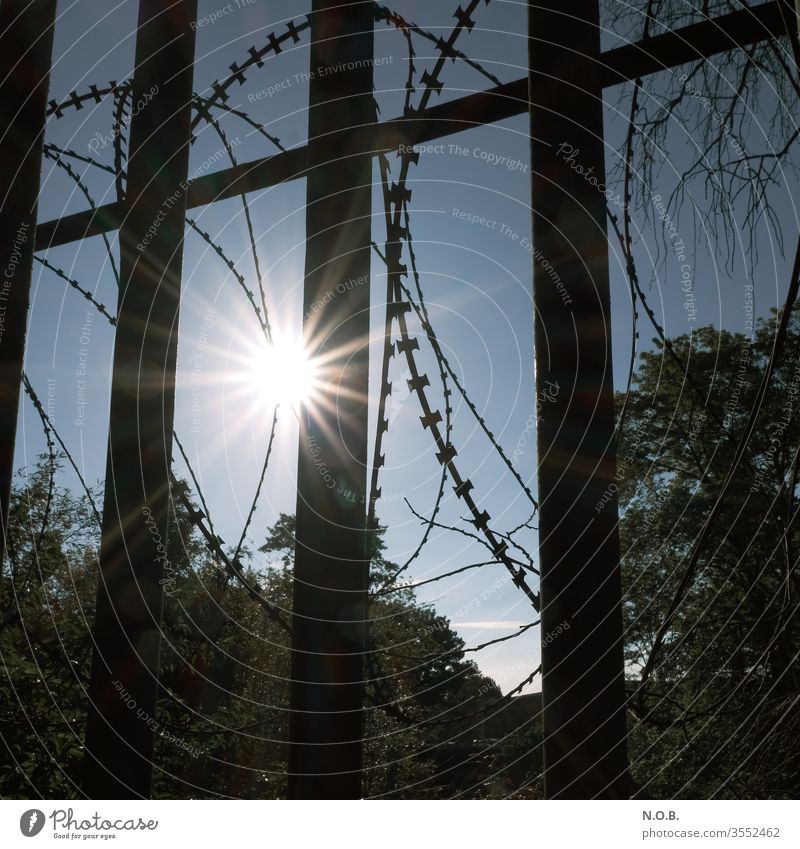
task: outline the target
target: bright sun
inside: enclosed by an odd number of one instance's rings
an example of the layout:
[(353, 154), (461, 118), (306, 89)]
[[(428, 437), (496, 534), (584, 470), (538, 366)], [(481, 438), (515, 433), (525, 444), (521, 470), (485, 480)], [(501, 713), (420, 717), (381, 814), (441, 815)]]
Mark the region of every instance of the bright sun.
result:
[(300, 405), (308, 400), (314, 387), (316, 368), (306, 351), (301, 338), (275, 335), (272, 344), (267, 344), (256, 353), (253, 374), (253, 381), (264, 402), (270, 405), (291, 405), (296, 412)]

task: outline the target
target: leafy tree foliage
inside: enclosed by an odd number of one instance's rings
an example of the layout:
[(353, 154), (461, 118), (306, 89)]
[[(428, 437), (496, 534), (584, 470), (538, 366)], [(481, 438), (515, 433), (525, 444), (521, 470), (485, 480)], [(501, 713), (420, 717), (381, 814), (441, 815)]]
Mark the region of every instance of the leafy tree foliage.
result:
[[(687, 572), (689, 558), (730, 469), (775, 339), (775, 320), (762, 322), (752, 338), (706, 327), (672, 341), (681, 365), (663, 348), (643, 355), (637, 383), (628, 399), (618, 466), (623, 559), (626, 660), (635, 719), (631, 739), (633, 769), (645, 796), (703, 798), (715, 796), (740, 798), (795, 797), (800, 787), (798, 624), (800, 527), (797, 522), (800, 431), (800, 314), (794, 313), (779, 364), (743, 458), (735, 470), (733, 484), (701, 549), (696, 570)], [(652, 672), (641, 679), (663, 621), (677, 595), (680, 600), (651, 664)]]
[[(161, 690), (157, 715), (154, 790), (155, 798), (278, 798), (286, 795), (289, 658), (289, 636), (239, 582), (212, 559), (181, 503), (175, 502), (169, 536), (162, 643)], [(51, 491), (50, 463), (44, 459), (15, 489), (10, 524), (10, 564), (0, 587), (0, 609), (6, 612), (0, 637), (3, 665), (0, 688), (3, 746), (0, 783), (5, 797), (78, 797), (91, 646), (90, 633), (98, 572), (96, 524), (87, 501), (60, 487)], [(504, 743), (484, 749), (474, 743), (478, 722), (498, 709), (500, 690), (464, 657), (464, 644), (444, 617), (416, 601), (412, 590), (389, 585), (396, 565), (385, 560), (379, 534), (374, 540), (369, 664), (367, 670), (365, 736), (365, 795), (397, 797), (471, 795), (505, 795), (515, 790), (520, 768), (503, 778), (498, 763), (507, 756)], [(268, 532), (262, 550), (269, 562), (256, 566), (256, 558), (249, 558), (245, 577), (290, 621), (294, 517), (283, 514)]]
[[(626, 658), (631, 714), (631, 758), (643, 795), (654, 797), (795, 797), (800, 789), (798, 626), (798, 499), (800, 427), (800, 313), (793, 316), (778, 367), (729, 493), (691, 571), (686, 567), (732, 463), (774, 340), (775, 321), (762, 322), (752, 338), (704, 327), (672, 341), (673, 354), (660, 348), (643, 355), (634, 389), (625, 400), (617, 479), (621, 509)], [(163, 622), (162, 687), (157, 718), (154, 795), (161, 798), (285, 797), (289, 656), (287, 632), (207, 552), (187, 513), (176, 503), (168, 542), (169, 572)], [(2, 675), (0, 783), (4, 797), (78, 796), (91, 642), (89, 638), (98, 570), (96, 524), (88, 501), (53, 483), (46, 457), (15, 488), (11, 514), (9, 555), (0, 588)], [(374, 537), (365, 721), (365, 794), (372, 797), (541, 796), (538, 723), (506, 736), (485, 730), (503, 704), (498, 688), (464, 654), (464, 645), (447, 620), (391, 580), (397, 566), (386, 560), (380, 535)], [(246, 578), (290, 619), (294, 517), (283, 514), (267, 532), (260, 558), (247, 558)]]
[(13, 495), (9, 520), (8, 554), (0, 592), (0, 733), (5, 744), (0, 751), (0, 785), (4, 796), (31, 797), (41, 795), (60, 797), (75, 795), (74, 781), (82, 755), (83, 725), (86, 711), (84, 686), (87, 682), (92, 648), (86, 634), (93, 618), (96, 563), (96, 540), (92, 532), (94, 517), (86, 500), (75, 497), (69, 491), (54, 487), (48, 464), (44, 458)]

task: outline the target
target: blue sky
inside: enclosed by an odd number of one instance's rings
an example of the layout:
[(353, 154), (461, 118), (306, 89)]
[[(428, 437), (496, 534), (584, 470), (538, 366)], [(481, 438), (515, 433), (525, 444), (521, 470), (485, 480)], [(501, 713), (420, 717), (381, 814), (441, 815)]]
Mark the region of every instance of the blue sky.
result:
[[(535, 432), (526, 433), (533, 408), (533, 317), (530, 237), (529, 143), (526, 115), (431, 143), (412, 172), (412, 233), (431, 321), (451, 363), (506, 453), (535, 492)], [(259, 331), (249, 305), (223, 263), (193, 232), (186, 236), (175, 426), (201, 478), (217, 530), (229, 543), (238, 540), (265, 450), (270, 416), (248, 374)], [(104, 474), (113, 330), (87, 302), (47, 270), (35, 270), (26, 367), (41, 397), (48, 400), (57, 428), (91, 482)], [(687, 186), (690, 199), (674, 222), (686, 246), (698, 314), (690, 321), (680, 284), (682, 263), (666, 249), (662, 224), (636, 210), (636, 253), (642, 285), (669, 336), (709, 323), (732, 330), (744, 330), (744, 286), (753, 277), (759, 316), (782, 301), (789, 269), (777, 246), (777, 235), (766, 222), (757, 227), (758, 259), (753, 268), (740, 249), (726, 265), (708, 236), (706, 224), (719, 219), (698, 185)], [(380, 519), (387, 525), (388, 557), (401, 563), (415, 549), (423, 529), (403, 500), (424, 516), (432, 507), (440, 475), (432, 441), (420, 425), (416, 400), (403, 389), (404, 366), (395, 358)], [(133, 62), (136, 3), (60, 2), (51, 96), (57, 99), (129, 76)], [(305, 185), (298, 180), (248, 196), (272, 324), (288, 335), (299, 335), (302, 317)], [(419, 597), (450, 617), (469, 646), (502, 636), (533, 620), (532, 612), (501, 566), (491, 566), (419, 590)], [(201, 0), (199, 18), (220, 17), (198, 29), (195, 89), (203, 93), (254, 45), (307, 13), (310, 3), (293, 0), (276, 5), (259, 0), (229, 4), (216, 0)], [(308, 33), (297, 46), (267, 60), (227, 104), (248, 111), (288, 148), (305, 142)], [(457, 397), (453, 437), (462, 471), (473, 480), (480, 505), (504, 532), (530, 518), (530, 504)], [(496, 1), (479, 9), (476, 28), (458, 46), (504, 82), (526, 74), (525, 3)], [(293, 512), (297, 428), (289, 412), (282, 416), (274, 457), (249, 540), (256, 547), (279, 512)], [(102, 238), (52, 249), (45, 254), (115, 312), (116, 287)], [(111, 130), (110, 101), (50, 120), (46, 140), (112, 164), (112, 150), (96, 141)], [(375, 85), (383, 119), (401, 114), (408, 57), (405, 39), (381, 23), (375, 37)], [(254, 289), (256, 280), (239, 198), (189, 213), (224, 247)], [(485, 558), (485, 550), (461, 535), (436, 531), (407, 576), (420, 581)], [(538, 631), (479, 653), (477, 662), (506, 689), (517, 685), (538, 662)], [(615, 384), (624, 385), (630, 353), (630, 300), (620, 257), (611, 244)], [(40, 220), (84, 209), (88, 204), (67, 175), (45, 162)], [(667, 197), (699, 137), (676, 124), (668, 131), (668, 155), (650, 192)], [(451, 3), (409, 2), (392, 6), (425, 29), (446, 37), (453, 24)], [(274, 148), (243, 122), (227, 118), (222, 122), (240, 162), (274, 153)], [(27, 401), (21, 411), (16, 466), (31, 464), (44, 445), (36, 413)], [(627, 129), (616, 90), (606, 92), (607, 168), (617, 162)], [(461, 63), (447, 63), (441, 100), (488, 87), (492, 83)], [(789, 237), (797, 230), (793, 175), (781, 175), (769, 198)], [(218, 137), (203, 126), (192, 149), (190, 171), (225, 168)], [(374, 331), (373, 390), (378, 386), (385, 277), (376, 258), (372, 282)], [(115, 199), (111, 175), (75, 162), (98, 205)], [(458, 524), (463, 513), (448, 484), (440, 521)], [(416, 39), (416, 78), (436, 60), (429, 42)], [(380, 246), (385, 237), (376, 167), (373, 236)], [(762, 120), (781, 106), (766, 92), (755, 113)], [(421, 344), (435, 399), (439, 396), (434, 358)], [(768, 131), (757, 127), (744, 143), (756, 150), (768, 143)], [(647, 346), (654, 334), (642, 314), (639, 344)], [(652, 95), (668, 84), (666, 77), (648, 81)], [(536, 534), (522, 537), (536, 560)], [(108, 236), (116, 257), (115, 233)], [(64, 483), (77, 484), (66, 470)]]

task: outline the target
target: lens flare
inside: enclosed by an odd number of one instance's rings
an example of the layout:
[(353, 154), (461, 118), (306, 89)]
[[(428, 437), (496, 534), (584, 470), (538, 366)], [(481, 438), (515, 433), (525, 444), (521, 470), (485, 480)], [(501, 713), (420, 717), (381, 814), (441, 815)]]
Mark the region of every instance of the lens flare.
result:
[(316, 370), (315, 364), (308, 355), (301, 338), (276, 335), (272, 344), (266, 344), (255, 353), (251, 378), (263, 402), (269, 405), (288, 405), (297, 410), (301, 405), (309, 400), (315, 384)]

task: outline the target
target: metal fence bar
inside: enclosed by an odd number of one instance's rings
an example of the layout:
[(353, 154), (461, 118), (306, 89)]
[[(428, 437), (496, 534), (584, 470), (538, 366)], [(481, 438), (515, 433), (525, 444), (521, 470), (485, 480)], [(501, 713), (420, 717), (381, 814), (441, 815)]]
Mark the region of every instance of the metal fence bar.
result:
[(194, 43), (197, 0), (175, 0), (169, 7), (159, 0), (140, 0), (133, 96), (137, 109), (130, 126), (130, 148), (124, 216), (120, 228), (121, 274), (113, 366), (108, 451), (100, 563), (101, 573), (93, 631), (94, 651), (89, 691), (84, 790), (92, 798), (148, 797), (150, 789), (158, 680), (163, 575), (170, 567), (166, 550), (173, 423), (175, 368), (189, 150)]
[(292, 674), (290, 697), (289, 795), (293, 798), (359, 798), (361, 789), (363, 662), (367, 583), (366, 548), (367, 419), (372, 157), (353, 150), (351, 128), (374, 125), (376, 111), (372, 94), (373, 10), (371, 2), (353, 3), (346, 0), (314, 0), (311, 19), (311, 69), (353, 63), (356, 68), (332, 74), (317, 73), (310, 84), (304, 307), (304, 333), (307, 349), (325, 371), (318, 397), (303, 405), (300, 430), (293, 605)]
[[(605, 173), (604, 157), (602, 87), (595, 68), (600, 44), (598, 0), (560, 0), (547, 6), (532, 1), (529, 6), (531, 118), (531, 158), (533, 213), (536, 397), (550, 393), (553, 403), (542, 404), (537, 428), (544, 761), (545, 795), (550, 798), (625, 798), (630, 795), (627, 758), (619, 537), (614, 482), (616, 472), (611, 344), (611, 319), (605, 197), (582, 174)], [(607, 495), (609, 500), (598, 514), (595, 508)], [(584, 170), (571, 167), (577, 156)]]
[[(610, 86), (739, 47), (784, 34), (785, 28), (778, 0), (699, 23), (637, 43), (607, 51), (594, 61), (603, 87)], [(410, 117), (400, 117), (377, 125), (353, 140), (353, 147), (376, 154), (396, 149), (399, 144), (424, 143), (484, 124), (493, 123), (528, 111), (528, 77), (487, 90), (467, 95), (427, 109)], [(308, 149), (304, 146), (204, 176), (190, 182), (187, 206), (193, 208), (305, 176), (308, 169)], [(121, 215), (117, 204), (109, 204), (94, 210), (87, 210), (40, 224), (37, 236), (37, 249), (64, 244), (118, 228)]]
[(2, 207), (0, 220), (0, 434), (0, 568), (4, 559), (17, 423), (28, 317), (46, 109), (56, 9), (56, 0), (2, 0), (0, 7), (0, 98), (6, 118), (0, 141), (0, 203)]

